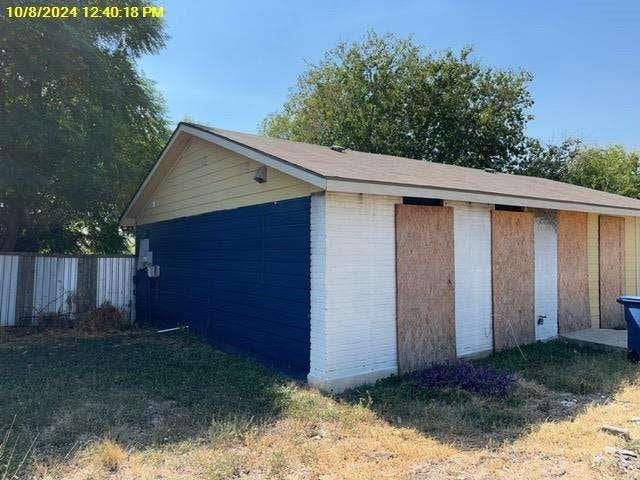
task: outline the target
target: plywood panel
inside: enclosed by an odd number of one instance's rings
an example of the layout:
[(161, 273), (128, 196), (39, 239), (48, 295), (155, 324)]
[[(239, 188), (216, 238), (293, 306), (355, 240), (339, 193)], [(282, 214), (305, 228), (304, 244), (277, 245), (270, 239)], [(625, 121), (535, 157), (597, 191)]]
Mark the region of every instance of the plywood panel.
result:
[(413, 371), (432, 363), (447, 361), (456, 358), (455, 335), (453, 222), (453, 209), (446, 207), (396, 205), (397, 299), (397, 321), (398, 365), (401, 372)]
[(559, 211), (557, 215), (558, 225), (558, 321), (560, 333), (589, 328), (590, 324), (588, 299), (589, 299), (587, 259), (587, 213), (579, 212)]
[(534, 301), (535, 297), (534, 286), (535, 273), (534, 256), (534, 218), (532, 212), (492, 211), (492, 256), (494, 349), (499, 350), (533, 342), (535, 338), (534, 325)]
[(591, 328), (599, 328), (600, 324), (600, 295), (599, 291), (600, 287), (599, 262), (599, 214), (589, 213), (587, 227), (587, 248), (588, 288), (589, 302), (590, 324)]
[(599, 250), (600, 260), (600, 328), (615, 328), (624, 326), (622, 307), (616, 302), (616, 298), (623, 294), (625, 277), (624, 264), (624, 235), (625, 229), (623, 217), (617, 217), (601, 215), (599, 225), (600, 246)]

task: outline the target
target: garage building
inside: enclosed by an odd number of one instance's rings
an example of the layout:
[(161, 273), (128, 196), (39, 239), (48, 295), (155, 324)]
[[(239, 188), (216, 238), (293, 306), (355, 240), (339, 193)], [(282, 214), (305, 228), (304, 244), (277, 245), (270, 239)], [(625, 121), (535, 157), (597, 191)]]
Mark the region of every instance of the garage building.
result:
[(621, 309), (614, 300), (621, 294), (638, 295), (640, 234), (640, 201), (554, 181), (295, 142), (181, 123), (121, 218), (122, 225), (135, 227), (137, 240), (136, 319), (160, 327), (186, 325), (216, 345), (244, 353), (287, 372), (307, 378), (310, 384), (335, 391), (428, 365), (556, 337), (559, 333), (590, 328), (617, 328), (624, 325)]

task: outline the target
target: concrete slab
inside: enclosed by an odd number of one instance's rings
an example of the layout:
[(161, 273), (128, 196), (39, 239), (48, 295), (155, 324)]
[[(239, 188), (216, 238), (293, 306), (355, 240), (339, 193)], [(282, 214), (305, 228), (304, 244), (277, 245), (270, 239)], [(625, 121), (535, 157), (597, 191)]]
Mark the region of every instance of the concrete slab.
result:
[(603, 329), (599, 329), (593, 328), (589, 329), (568, 332), (560, 335), (560, 337), (566, 340), (574, 342), (617, 348), (627, 349), (627, 330)]

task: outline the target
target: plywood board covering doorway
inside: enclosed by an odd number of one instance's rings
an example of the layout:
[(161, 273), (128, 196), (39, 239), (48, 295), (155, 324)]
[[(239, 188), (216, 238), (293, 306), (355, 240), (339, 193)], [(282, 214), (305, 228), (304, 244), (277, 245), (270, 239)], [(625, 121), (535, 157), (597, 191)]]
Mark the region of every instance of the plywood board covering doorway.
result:
[(587, 213), (566, 211), (557, 212), (558, 234), (558, 328), (560, 333), (590, 328), (587, 247)]
[(499, 350), (535, 342), (535, 326), (534, 322), (535, 308), (535, 294), (534, 287), (535, 275), (534, 252), (534, 215), (530, 212), (492, 211), (492, 264), (494, 349)]
[(600, 240), (599, 253), (600, 287), (600, 328), (619, 328), (624, 326), (622, 308), (615, 299), (624, 293), (625, 270), (624, 239), (625, 231), (624, 218), (611, 216), (601, 215), (599, 222), (599, 236)]
[(398, 367), (401, 372), (414, 371), (430, 364), (456, 359), (454, 281), (453, 210), (448, 207), (403, 205), (396, 205), (396, 239), (397, 323)]

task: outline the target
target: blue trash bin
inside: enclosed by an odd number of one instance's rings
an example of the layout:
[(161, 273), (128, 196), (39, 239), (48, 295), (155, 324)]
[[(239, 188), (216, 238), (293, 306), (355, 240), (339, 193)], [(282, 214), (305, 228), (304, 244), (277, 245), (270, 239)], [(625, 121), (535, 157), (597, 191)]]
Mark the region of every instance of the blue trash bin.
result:
[(617, 302), (623, 305), (624, 309), (624, 315), (627, 326), (627, 343), (629, 351), (629, 359), (636, 361), (640, 361), (640, 297), (636, 296), (622, 296), (617, 298)]

